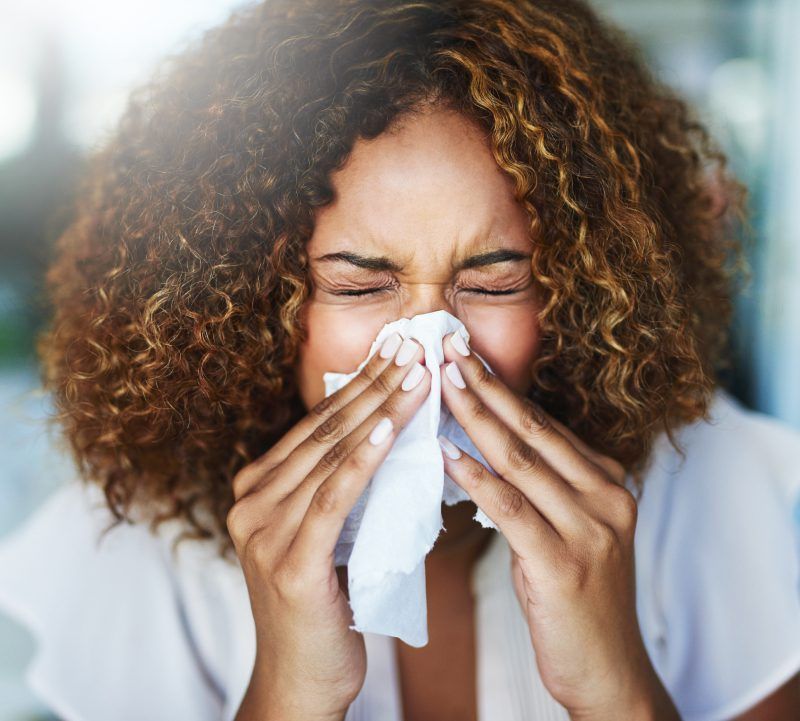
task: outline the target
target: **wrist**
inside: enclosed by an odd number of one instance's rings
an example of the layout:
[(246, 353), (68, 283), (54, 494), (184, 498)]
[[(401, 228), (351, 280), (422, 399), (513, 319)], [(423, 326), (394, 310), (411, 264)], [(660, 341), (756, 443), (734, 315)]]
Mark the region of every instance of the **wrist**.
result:
[[(320, 714), (311, 714), (292, 705), (285, 704), (279, 707), (270, 704), (259, 706), (258, 713), (251, 716), (243, 715), (241, 721), (252, 718), (261, 721), (344, 721), (346, 715), (346, 711)], [(246, 706), (244, 704), (240, 710), (240, 715)], [(238, 714), (235, 721), (240, 721)]]
[(657, 675), (654, 673), (639, 686), (633, 687), (632, 691), (625, 699), (621, 699), (615, 704), (591, 710), (575, 711), (569, 711), (570, 721), (618, 721), (621, 717), (633, 721), (681, 721), (681, 717), (674, 703)]
[(322, 710), (323, 706), (311, 703), (307, 692), (299, 692), (274, 694), (267, 690), (265, 694), (265, 701), (263, 707), (263, 721), (344, 721), (349, 705), (338, 709), (328, 708)]
[(350, 704), (337, 709), (329, 708), (322, 710), (323, 705), (315, 702), (308, 690), (290, 688), (280, 682), (275, 674), (261, 673), (259, 664), (256, 663), (247, 689), (240, 705), (235, 721), (344, 721)]
[(296, 712), (287, 708), (282, 708), (267, 713), (265, 717), (265, 721), (344, 721), (346, 715), (346, 711), (311, 715), (305, 712)]

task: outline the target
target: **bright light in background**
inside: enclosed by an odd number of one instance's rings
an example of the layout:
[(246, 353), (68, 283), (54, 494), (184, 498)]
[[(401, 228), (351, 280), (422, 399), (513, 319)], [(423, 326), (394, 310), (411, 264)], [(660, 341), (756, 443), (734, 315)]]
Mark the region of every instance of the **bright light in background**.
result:
[(29, 78), (19, 73), (13, 73), (7, 68), (0, 67), (0, 96), (4, 110), (0, 114), (0, 159), (19, 153), (26, 147), (31, 137), (36, 117), (36, 111), (37, 103), (35, 90)]
[(709, 80), (709, 104), (714, 114), (728, 123), (735, 135), (737, 140), (752, 159), (763, 153), (767, 137), (767, 120), (771, 112), (770, 82), (759, 61), (753, 58), (734, 58), (723, 63), (714, 70)]
[(87, 148), (103, 138), (104, 134), (111, 129), (124, 110), (129, 94), (127, 87), (114, 90), (108, 90), (89, 93), (67, 109), (64, 119), (64, 131), (68, 138), (76, 145)]
[(231, 0), (142, 0), (135, 3), (123, 3), (104, 0), (33, 0), (27, 3), (0, 0), (0, 92), (0, 160), (23, 151), (35, 124), (37, 89), (32, 83), (40, 58), (43, 39), (50, 34), (57, 45), (63, 66), (57, 69), (65, 77), (63, 130), (67, 140), (82, 149), (88, 148), (114, 126), (132, 89), (147, 80), (162, 57), (177, 52), (207, 29), (222, 22), (233, 8), (256, 3)]

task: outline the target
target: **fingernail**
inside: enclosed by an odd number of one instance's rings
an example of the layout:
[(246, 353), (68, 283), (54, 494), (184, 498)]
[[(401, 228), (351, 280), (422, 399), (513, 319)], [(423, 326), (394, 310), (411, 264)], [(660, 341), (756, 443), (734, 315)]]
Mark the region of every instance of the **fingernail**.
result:
[(462, 455), (460, 450), (450, 440), (440, 434), (437, 439), (442, 449), (449, 458), (455, 460), (459, 459)]
[(414, 365), (404, 378), (401, 385), (402, 390), (408, 391), (417, 386), (424, 376), (425, 368), (421, 363), (417, 362)]
[(389, 435), (393, 428), (393, 424), (390, 418), (384, 417), (375, 427), (370, 434), (369, 441), (372, 445), (378, 445), (384, 441)]
[(399, 366), (402, 366), (408, 363), (415, 355), (418, 346), (416, 342), (410, 338), (406, 338), (401, 345), (394, 362)]
[(464, 336), (462, 335), (460, 327), (451, 337), (451, 343), (457, 352), (466, 357), (470, 355), (470, 351), (467, 344)]
[(461, 389), (467, 388), (462, 375), (456, 363), (453, 361), (446, 365), (445, 372), (454, 385)]
[(402, 339), (399, 333), (393, 332), (389, 337), (385, 339), (380, 350), (380, 356), (385, 359), (393, 356), (400, 346)]

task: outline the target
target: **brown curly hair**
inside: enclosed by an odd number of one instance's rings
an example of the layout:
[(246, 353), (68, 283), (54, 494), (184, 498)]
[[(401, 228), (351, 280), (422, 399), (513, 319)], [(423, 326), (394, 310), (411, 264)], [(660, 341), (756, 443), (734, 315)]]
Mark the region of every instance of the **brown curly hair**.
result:
[(293, 372), (303, 331), (298, 314), (311, 289), (304, 244), (312, 233), (315, 208), (333, 201), (330, 173), (344, 163), (356, 139), (375, 137), (403, 114), (434, 102), (460, 111), (489, 131), (495, 161), (513, 178), (516, 196), (529, 213), (535, 277), (548, 295), (539, 316), (542, 350), (531, 367), (532, 397), (594, 447), (624, 463), (640, 488), (655, 434), (663, 429), (679, 451), (672, 432), (676, 426), (705, 416), (725, 360), (736, 270), (749, 271), (732, 219), (746, 224), (746, 188), (726, 170), (727, 160), (682, 98), (651, 76), (637, 46), (580, 0), (269, 0), (240, 9), (189, 47), (165, 59), (157, 75), (133, 93), (115, 133), (93, 153), (76, 201), (74, 220), (60, 238), (46, 280), (54, 318), (39, 340), (44, 385), (55, 395), (56, 415), (85, 482), (100, 483), (118, 524), (143, 508), (153, 530), (168, 518), (187, 522), (181, 538), (218, 538), (223, 557), (233, 548), (226, 527), (234, 474), (269, 448), (304, 413)]

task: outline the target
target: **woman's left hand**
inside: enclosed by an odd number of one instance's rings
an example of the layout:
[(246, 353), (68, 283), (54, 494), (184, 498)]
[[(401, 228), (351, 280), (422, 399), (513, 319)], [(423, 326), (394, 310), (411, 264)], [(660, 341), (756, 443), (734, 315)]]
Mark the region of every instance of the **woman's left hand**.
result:
[[(551, 695), (568, 710), (572, 719), (679, 718), (651, 664), (640, 631), (636, 609), (634, 547), (637, 505), (633, 494), (624, 487), (626, 472), (620, 463), (591, 449), (565, 426), (545, 413), (538, 405), (511, 390), (463, 345), (469, 356), (455, 351), (448, 335), (444, 341), (445, 363), (441, 368), (443, 400), (497, 475), (463, 451), (458, 461), (445, 456), (445, 470), (498, 527), (511, 547), (514, 588), (528, 623), (541, 678)], [(459, 370), (466, 387), (460, 389), (453, 381)]]

